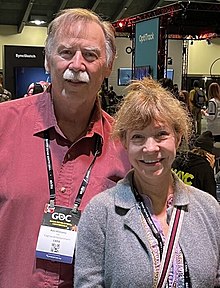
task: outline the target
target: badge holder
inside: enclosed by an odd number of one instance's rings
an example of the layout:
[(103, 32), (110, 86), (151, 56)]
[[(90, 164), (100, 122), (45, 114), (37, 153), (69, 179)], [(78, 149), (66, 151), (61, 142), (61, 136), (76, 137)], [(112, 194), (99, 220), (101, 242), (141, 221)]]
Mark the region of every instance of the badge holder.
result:
[(44, 132), (45, 148), (45, 152), (48, 176), (50, 196), (50, 202), (46, 204), (43, 218), (39, 233), (36, 250), (36, 257), (39, 258), (54, 261), (72, 264), (77, 234), (77, 227), (80, 217), (80, 212), (78, 209), (88, 184), (91, 171), (95, 162), (97, 157), (101, 154), (102, 141), (100, 136), (97, 136), (94, 157), (90, 165), (87, 170), (78, 192), (73, 208), (69, 208), (55, 205), (55, 185), (52, 164), (52, 160), (50, 150), (49, 132), (48, 130)]
[(51, 207), (50, 204), (46, 204), (44, 212), (44, 216), (41, 225), (37, 243), (36, 253), (36, 257), (38, 258), (65, 263), (72, 264), (75, 246), (77, 234), (77, 227), (80, 217), (80, 213), (72, 213), (72, 208), (69, 208), (58, 206)]

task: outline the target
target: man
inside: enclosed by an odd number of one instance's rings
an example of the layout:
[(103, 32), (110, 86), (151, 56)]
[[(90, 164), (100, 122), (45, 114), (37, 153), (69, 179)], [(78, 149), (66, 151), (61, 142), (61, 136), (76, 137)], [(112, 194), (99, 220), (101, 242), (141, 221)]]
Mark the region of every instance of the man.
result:
[[(0, 105), (0, 132), (1, 136), (0, 147), (0, 214), (1, 218), (0, 229), (0, 288), (14, 287), (19, 288), (58, 287), (67, 288), (73, 287), (73, 265), (66, 263), (35, 258), (37, 242), (40, 238), (39, 231), (46, 207), (46, 212), (53, 212), (55, 201), (55, 207), (60, 206), (64, 211), (67, 207), (82, 210), (94, 195), (112, 186), (125, 175), (130, 166), (122, 148), (119, 143), (113, 142), (110, 138), (111, 132), (112, 118), (100, 109), (97, 94), (105, 77), (109, 77), (116, 51), (113, 27), (107, 22), (102, 22), (95, 14), (83, 9), (69, 9), (62, 12), (53, 20), (48, 29), (45, 51), (45, 66), (51, 76), (51, 84), (46, 91), (40, 94), (16, 100)], [(61, 227), (63, 218), (69, 221), (64, 213), (56, 213), (52, 222), (60, 219)], [(50, 251), (59, 251), (60, 244), (54, 244)]]
[[(195, 80), (193, 83), (193, 88), (190, 92), (189, 97), (189, 102), (190, 112), (192, 113), (193, 121), (195, 128), (196, 135), (199, 136), (201, 133), (201, 121), (202, 117), (201, 110), (205, 106), (207, 99), (202, 89), (200, 89), (198, 80)], [(204, 99), (203, 102), (204, 103), (197, 103), (196, 99)], [(196, 97), (198, 94), (198, 98)]]

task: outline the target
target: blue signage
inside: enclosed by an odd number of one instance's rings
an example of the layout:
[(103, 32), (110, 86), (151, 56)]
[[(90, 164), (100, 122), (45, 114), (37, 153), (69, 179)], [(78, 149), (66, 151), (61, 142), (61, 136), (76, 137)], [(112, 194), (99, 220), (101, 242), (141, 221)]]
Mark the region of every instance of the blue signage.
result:
[(159, 28), (159, 18), (154, 18), (156, 19), (147, 20), (137, 23), (135, 29), (136, 27), (135, 36), (135, 68), (142, 67), (150, 67), (151, 73), (154, 79), (157, 79), (157, 70), (158, 50)]

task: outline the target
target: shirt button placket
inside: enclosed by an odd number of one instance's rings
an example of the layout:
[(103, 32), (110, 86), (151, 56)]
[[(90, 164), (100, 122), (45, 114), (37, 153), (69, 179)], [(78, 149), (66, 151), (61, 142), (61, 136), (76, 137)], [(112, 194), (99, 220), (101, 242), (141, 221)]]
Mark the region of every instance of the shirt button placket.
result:
[(65, 193), (66, 192), (66, 188), (65, 187), (61, 187), (60, 191), (62, 192), (60, 193)]

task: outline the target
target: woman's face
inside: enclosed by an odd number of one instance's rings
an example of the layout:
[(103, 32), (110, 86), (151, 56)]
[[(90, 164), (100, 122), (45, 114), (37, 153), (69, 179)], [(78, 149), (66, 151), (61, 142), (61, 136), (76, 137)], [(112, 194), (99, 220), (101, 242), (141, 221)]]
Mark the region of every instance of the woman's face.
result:
[(170, 176), (171, 166), (173, 161), (176, 155), (176, 150), (180, 142), (176, 137), (172, 129), (164, 124), (156, 122), (152, 122), (151, 124), (146, 127), (142, 130), (129, 130), (126, 135), (125, 148), (127, 149), (128, 155), (130, 162), (134, 169), (136, 176), (145, 181), (147, 180), (152, 181), (159, 179), (158, 176), (162, 176), (168, 173)]

